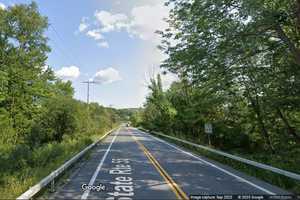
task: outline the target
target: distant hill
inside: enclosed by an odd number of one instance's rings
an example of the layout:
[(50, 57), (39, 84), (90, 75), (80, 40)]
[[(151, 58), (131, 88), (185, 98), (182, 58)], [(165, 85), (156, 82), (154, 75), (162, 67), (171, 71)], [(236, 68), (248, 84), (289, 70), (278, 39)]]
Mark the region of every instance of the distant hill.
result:
[(123, 109), (118, 109), (117, 111), (119, 115), (123, 121), (128, 121), (133, 114), (139, 112), (140, 112), (144, 109), (140, 108), (125, 108)]

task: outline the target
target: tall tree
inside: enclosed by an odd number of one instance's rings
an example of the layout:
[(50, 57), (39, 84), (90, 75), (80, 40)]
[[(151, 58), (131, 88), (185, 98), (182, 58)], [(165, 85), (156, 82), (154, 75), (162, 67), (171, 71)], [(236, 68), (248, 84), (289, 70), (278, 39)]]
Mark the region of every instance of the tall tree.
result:
[(47, 18), (41, 16), (37, 9), (37, 5), (34, 3), (27, 5), (14, 5), (4, 10), (0, 8), (0, 60), (1, 82), (1, 93), (5, 93), (4, 98), (1, 102), (1, 107), (7, 111), (10, 125), (16, 132), (15, 142), (16, 142), (25, 135), (28, 131), (39, 108), (39, 99), (47, 95), (47, 87), (48, 81), (54, 79), (49, 73), (45, 73), (44, 68), (47, 55), (50, 49), (47, 45), (47, 39), (44, 34), (44, 32), (48, 26)]
[[(274, 150), (271, 133), (273, 129), (270, 122), (279, 118), (284, 125), (288, 134), (298, 141), (299, 136), (297, 132), (296, 123), (286, 116), (299, 111), (298, 103), (300, 98), (299, 85), (299, 33), (297, 10), (298, 1), (262, 1), (244, 0), (240, 1), (212, 0), (190, 1), (186, 0), (180, 1), (170, 0), (168, 4), (173, 4), (169, 20), (170, 28), (160, 33), (164, 39), (160, 48), (170, 57), (163, 63), (162, 67), (187, 78), (194, 86), (206, 88), (216, 95), (233, 95), (240, 100), (245, 99), (255, 116), (262, 137), (270, 149)], [(178, 41), (174, 44), (173, 40)]]

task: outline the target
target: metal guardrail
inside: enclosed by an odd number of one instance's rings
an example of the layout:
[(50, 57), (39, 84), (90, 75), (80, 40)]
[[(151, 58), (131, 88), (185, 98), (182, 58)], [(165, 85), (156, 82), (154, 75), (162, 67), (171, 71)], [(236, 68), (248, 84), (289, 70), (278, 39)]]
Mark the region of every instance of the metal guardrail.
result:
[(88, 151), (93, 148), (96, 144), (102, 140), (108, 135), (117, 129), (116, 127), (115, 129), (113, 129), (104, 134), (100, 139), (93, 143), (88, 146), (72, 158), (66, 162), (60, 167), (51, 173), (37, 184), (32, 187), (17, 198), (17, 200), (21, 200), (30, 199), (34, 197), (42, 188), (46, 187), (49, 183), (54, 184), (54, 179), (64, 172), (64, 171), (77, 161)]
[(217, 150), (210, 148), (209, 147), (197, 144), (184, 140), (171, 136), (167, 135), (157, 132), (151, 132), (147, 130), (143, 129), (140, 129), (150, 133), (151, 133), (174, 140), (187, 144), (192, 146), (197, 147), (216, 154), (241, 162), (246, 164), (251, 165), (255, 167), (274, 172), (275, 173), (300, 181), (300, 175), (289, 171), (284, 170), (268, 165), (264, 164), (254, 161), (237, 156)]

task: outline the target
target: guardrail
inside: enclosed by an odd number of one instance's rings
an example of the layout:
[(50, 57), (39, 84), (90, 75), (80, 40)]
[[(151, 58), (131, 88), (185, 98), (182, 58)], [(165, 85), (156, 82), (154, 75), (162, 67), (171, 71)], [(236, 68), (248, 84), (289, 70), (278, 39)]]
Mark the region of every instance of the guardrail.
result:
[(216, 154), (241, 162), (246, 164), (251, 165), (255, 167), (274, 172), (275, 173), (300, 181), (300, 175), (289, 171), (284, 170), (268, 165), (264, 164), (254, 161), (237, 156), (217, 150), (210, 148), (209, 147), (197, 144), (181, 139), (171, 136), (167, 135), (157, 132), (151, 132), (145, 129), (140, 129), (146, 132), (152, 133), (157, 135), (181, 142), (192, 146), (197, 147)]
[(35, 185), (25, 192), (20, 196), (16, 199), (19, 200), (30, 199), (34, 197), (41, 189), (45, 187), (50, 183), (54, 185), (54, 181), (56, 177), (57, 177), (61, 174), (68, 168), (77, 161), (87, 152), (91, 149), (99, 142), (102, 140), (108, 135), (117, 129), (116, 127), (115, 129), (113, 129), (104, 134), (100, 139), (93, 143), (88, 146), (72, 158), (66, 162), (60, 167), (51, 173), (46, 177), (39, 182), (39, 183)]

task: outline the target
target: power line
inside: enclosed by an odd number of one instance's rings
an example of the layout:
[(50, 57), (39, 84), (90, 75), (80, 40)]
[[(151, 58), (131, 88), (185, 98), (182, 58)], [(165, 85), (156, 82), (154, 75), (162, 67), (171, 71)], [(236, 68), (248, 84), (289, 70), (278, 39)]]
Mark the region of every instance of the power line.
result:
[[(81, 64), (81, 63), (73, 53), (71, 49), (72, 48), (67, 48), (67, 51), (65, 51), (62, 44), (62, 48), (61, 47), (62, 52), (66, 55), (72, 60), (76, 61), (80, 66)], [(53, 24), (50, 24), (49, 26), (53, 31), (57, 37), (58, 39), (59, 41), (60, 39), (61, 45), (62, 43), (63, 44), (63, 40), (59, 33)]]
[[(56, 36), (57, 37), (57, 41), (56, 42), (54, 38), (49, 39), (57, 46), (59, 50), (62, 54), (65, 59), (71, 64), (73, 64), (78, 63), (81, 67), (82, 65), (82, 64), (72, 52), (73, 51), (69, 48), (66, 48), (66, 51), (64, 47), (66, 45), (63, 45), (64, 41), (59, 32), (55, 27), (54, 24), (50, 23), (49, 22), (49, 27)], [(45, 10), (41, 7), (39, 7), (40, 10), (46, 14)], [(75, 61), (77, 62), (74, 62)]]
[(95, 81), (91, 80), (86, 81), (80, 82), (86, 84), (87, 84), (87, 105), (89, 105), (90, 99), (90, 84), (100, 84), (100, 82)]

